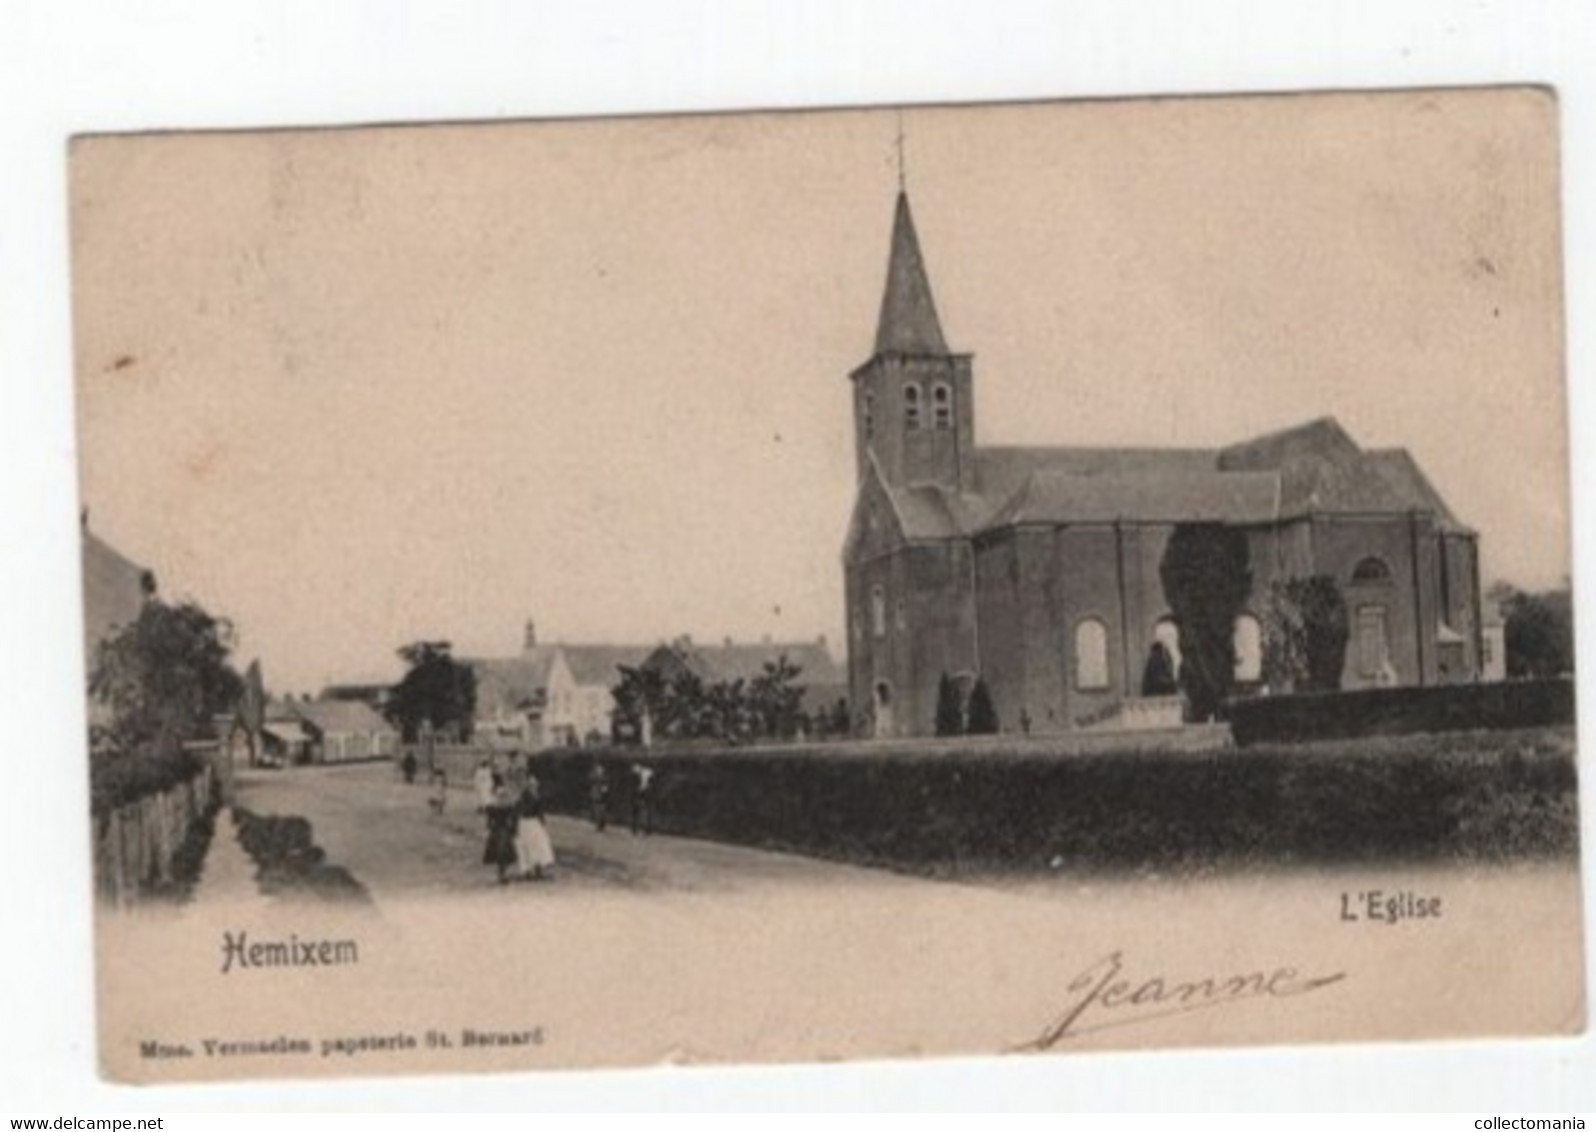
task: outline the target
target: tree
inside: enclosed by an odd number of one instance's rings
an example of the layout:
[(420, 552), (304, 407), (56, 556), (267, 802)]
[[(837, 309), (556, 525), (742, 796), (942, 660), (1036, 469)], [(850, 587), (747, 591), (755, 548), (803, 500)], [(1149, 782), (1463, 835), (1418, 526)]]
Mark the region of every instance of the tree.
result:
[(210, 731), (212, 717), (230, 711), (244, 690), (244, 680), (228, 665), (230, 625), (192, 603), (170, 605), (150, 597), (132, 623), (100, 643), (89, 681), (90, 696), (110, 709), (103, 740), (114, 751), (127, 752), (151, 746), (169, 750)]
[(399, 727), (406, 742), (414, 742), (425, 728), (453, 735), (463, 741), (469, 738), (476, 707), (476, 675), (471, 667), (454, 661), (449, 641), (418, 641), (400, 648), (398, 654), (408, 667), (408, 671), (395, 688), (387, 709), (389, 716)]
[(748, 687), (748, 705), (750, 712), (764, 736), (784, 740), (793, 738), (802, 714), (802, 702), (804, 691), (796, 682), (802, 670), (783, 653), (773, 662), (766, 662), (761, 673), (752, 680)]
[(1246, 532), (1223, 524), (1202, 522), (1176, 525), (1159, 566), (1164, 593), (1178, 627), (1181, 657), (1180, 683), (1186, 695), (1189, 718), (1200, 722), (1213, 718), (1221, 703), (1233, 691), (1235, 667), (1233, 635), (1236, 618), (1243, 611), (1252, 583)]
[(1548, 678), (1573, 673), (1575, 665), (1573, 630), (1572, 595), (1566, 585), (1561, 589), (1532, 594), (1508, 587), (1493, 587), (1493, 595), (1500, 595), (1500, 607), (1503, 615), (1507, 674), (1517, 678)]
[(1340, 687), (1350, 633), (1350, 620), (1345, 601), (1333, 578), (1324, 574), (1272, 582), (1265, 609), (1263, 670), (1266, 684), (1279, 691), (1334, 691)]
[(670, 689), (659, 670), (648, 666), (633, 667), (619, 666), (620, 679), (611, 691), (616, 705), (613, 720), (615, 738), (620, 739), (623, 733), (640, 742), (644, 740), (644, 718), (650, 720), (650, 732), (669, 714)]
[(965, 726), (963, 707), (957, 686), (947, 674), (943, 672), (939, 683), (935, 719), (935, 734), (940, 737), (954, 736), (963, 733)]
[(1301, 611), (1305, 635), (1307, 691), (1334, 691), (1340, 688), (1351, 630), (1350, 615), (1344, 598), (1334, 579), (1326, 574), (1290, 581), (1288, 589)]
[(970, 695), (966, 729), (968, 734), (975, 735), (996, 734), (999, 730), (999, 722), (990, 691), (984, 679), (977, 679)]

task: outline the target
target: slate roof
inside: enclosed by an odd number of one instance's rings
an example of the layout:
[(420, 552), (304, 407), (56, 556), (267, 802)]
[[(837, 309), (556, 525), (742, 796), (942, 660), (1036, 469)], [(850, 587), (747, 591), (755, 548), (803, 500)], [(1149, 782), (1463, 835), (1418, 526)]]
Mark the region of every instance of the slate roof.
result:
[(1406, 448), (1369, 451), (1365, 457), (1403, 498), (1417, 501), (1420, 507), (1433, 512), (1441, 529), (1453, 532), (1469, 533), (1469, 528), (1456, 517)]
[(476, 679), (476, 703), (478, 716), (512, 713), (542, 703), (556, 651), (553, 646), (533, 646), (520, 656), (500, 659), (472, 659), (465, 662), (473, 669)]
[(1134, 474), (1164, 476), (1174, 480), (1189, 474), (1214, 471), (1217, 454), (1211, 449), (1032, 447), (983, 447), (976, 450), (976, 483), (981, 494), (1000, 502), (1008, 498), (1036, 472), (1053, 472), (1073, 475)]
[(145, 602), (147, 570), (133, 562), (85, 527), (81, 532), (82, 573), (84, 602), (84, 637), (87, 663), (92, 666), (98, 644), (137, 619)]
[(914, 540), (928, 540), (958, 536), (972, 526), (973, 513), (972, 502), (979, 502), (978, 498), (947, 491), (934, 486), (919, 486), (911, 488), (885, 488), (907, 539)]
[(897, 199), (887, 274), (875, 343), (875, 353), (927, 354), (945, 355), (948, 351), (939, 322), (906, 194), (900, 192)]
[(393, 726), (366, 703), (359, 701), (317, 700), (313, 701), (296, 701), (287, 706), (292, 713), (324, 733), (393, 733)]
[(639, 666), (652, 650), (641, 646), (593, 645), (556, 645), (564, 654), (574, 680), (578, 685), (601, 685), (611, 688), (620, 680), (620, 666), (634, 667)]
[(563, 655), (577, 685), (613, 687), (620, 679), (619, 666), (639, 666), (653, 649), (642, 646), (589, 645), (555, 643), (531, 646), (515, 657), (466, 660), (477, 676), (477, 714), (488, 716), (513, 713), (528, 707), (545, 705), (551, 670), (558, 655)]
[(1019, 523), (1220, 521), (1247, 525), (1300, 517), (1309, 513), (1348, 514), (1431, 512), (1442, 531), (1468, 533), (1405, 449), (1362, 450), (1333, 418), (1326, 417), (1220, 449), (995, 447), (975, 450), (977, 492), (962, 493), (930, 485), (886, 488), (907, 539), (921, 542), (958, 537)]
[(1175, 477), (1146, 472), (1128, 473), (1071, 474), (1048, 470), (1034, 473), (988, 523), (988, 528), (1030, 523), (1185, 522), (1261, 523), (1271, 521), (1276, 513), (1279, 476), (1269, 472), (1224, 473), (1212, 470)]
[[(1465, 531), (1406, 450), (1363, 451), (1333, 417), (1326, 416), (1217, 449), (990, 447), (974, 449), (974, 491), (965, 492), (929, 485), (892, 486), (877, 474), (908, 541), (938, 541), (1025, 522), (1180, 521), (1269, 522), (1310, 514), (1394, 514), (1429, 511), (1442, 531)], [(908, 201), (901, 189), (896, 201), (887, 275), (876, 336), (875, 353), (948, 355)]]

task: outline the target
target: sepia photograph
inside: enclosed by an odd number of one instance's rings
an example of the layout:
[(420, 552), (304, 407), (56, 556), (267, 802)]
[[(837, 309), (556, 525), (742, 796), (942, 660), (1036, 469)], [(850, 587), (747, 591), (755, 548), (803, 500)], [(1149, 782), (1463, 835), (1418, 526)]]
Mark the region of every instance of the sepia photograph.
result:
[(116, 1083), (514, 1071), (1570, 1035), (1585, 1030), (1558, 97), (1547, 87), (1500, 86), (75, 136), (67, 156), (81, 554), (91, 892), (61, 894), (93, 905), (99, 1066)]

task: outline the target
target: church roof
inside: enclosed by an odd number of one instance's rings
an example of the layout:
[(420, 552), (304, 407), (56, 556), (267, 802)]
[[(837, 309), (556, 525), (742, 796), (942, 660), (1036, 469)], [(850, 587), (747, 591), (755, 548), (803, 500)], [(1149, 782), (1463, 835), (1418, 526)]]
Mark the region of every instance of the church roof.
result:
[(902, 528), (904, 538), (914, 541), (928, 540), (958, 536), (973, 525), (975, 505), (980, 503), (979, 498), (948, 491), (930, 484), (908, 488), (886, 488)]
[(1358, 446), (1333, 417), (1324, 417), (1294, 428), (1273, 433), (1219, 450), (1218, 467), (1227, 471), (1278, 469), (1282, 484), (1281, 512), (1289, 517), (1308, 513), (1355, 514), (1430, 512), (1443, 530), (1465, 530), (1404, 448), (1366, 451)]
[(1224, 470), (1254, 470), (1277, 469), (1289, 463), (1334, 462), (1356, 458), (1362, 451), (1334, 417), (1326, 416), (1289, 428), (1266, 434), (1221, 449), (1216, 453), (1219, 467)]
[(1276, 516), (1279, 479), (1274, 472), (1227, 473), (1211, 470), (1174, 475), (1154, 471), (1110, 472), (1079, 474), (1054, 470), (1035, 471), (988, 523), (989, 528), (1029, 523), (1166, 522), (1221, 522), (1239, 524), (1268, 522)]
[(924, 354), (946, 355), (948, 351), (938, 318), (906, 194), (900, 192), (896, 205), (889, 261), (875, 344), (875, 353)]
[(1468, 529), (1453, 513), (1407, 450), (1399, 448), (1371, 451), (1364, 456), (1394, 490), (1420, 509), (1432, 511), (1440, 528), (1451, 532), (1467, 533)]
[(984, 447), (976, 450), (976, 480), (980, 493), (997, 504), (1008, 498), (1034, 474), (1042, 471), (1073, 475), (1113, 474), (1166, 476), (1173, 479), (1196, 473), (1210, 472), (1215, 469), (1215, 452), (1211, 449), (1047, 447)]
[(991, 447), (975, 450), (977, 492), (963, 493), (935, 485), (885, 486), (908, 541), (933, 541), (1021, 523), (1214, 521), (1258, 523), (1302, 517), (1310, 513), (1358, 515), (1429, 512), (1442, 531), (1467, 533), (1406, 449), (1364, 451), (1333, 418), (1327, 417), (1219, 449)]

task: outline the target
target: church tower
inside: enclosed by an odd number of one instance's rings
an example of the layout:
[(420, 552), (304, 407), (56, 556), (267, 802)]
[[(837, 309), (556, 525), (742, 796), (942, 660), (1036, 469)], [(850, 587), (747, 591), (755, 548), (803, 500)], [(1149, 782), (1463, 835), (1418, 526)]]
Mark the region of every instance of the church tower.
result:
[(974, 426), (970, 354), (951, 354), (942, 333), (906, 193), (900, 191), (896, 203), (887, 274), (872, 358), (852, 373), (858, 478), (863, 479), (869, 468), (872, 453), (887, 483), (895, 487), (930, 485), (957, 491), (974, 490)]

